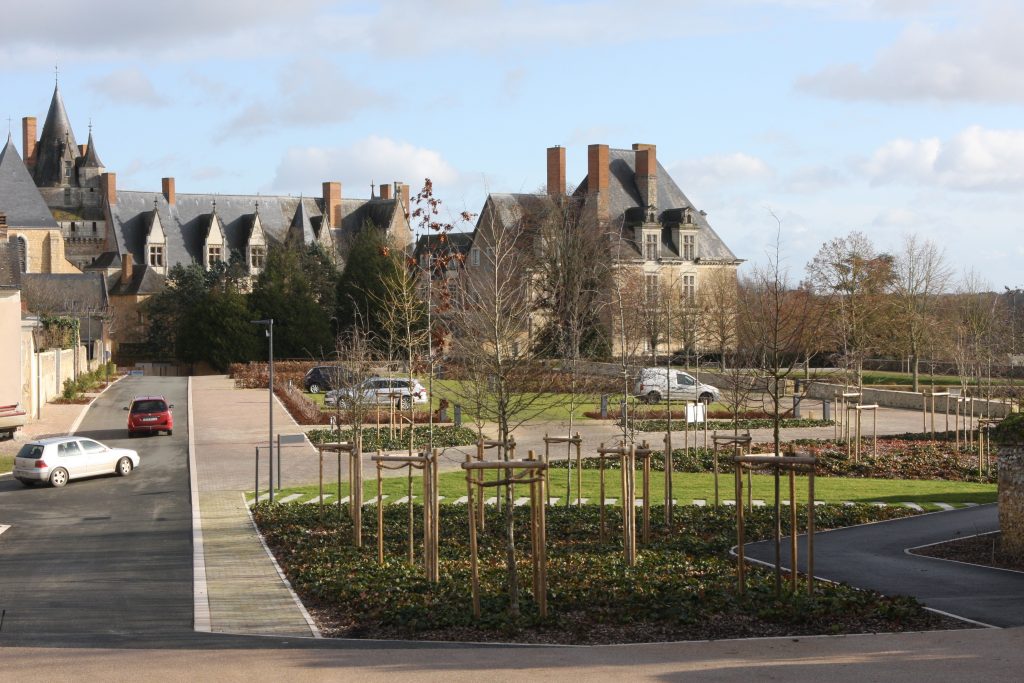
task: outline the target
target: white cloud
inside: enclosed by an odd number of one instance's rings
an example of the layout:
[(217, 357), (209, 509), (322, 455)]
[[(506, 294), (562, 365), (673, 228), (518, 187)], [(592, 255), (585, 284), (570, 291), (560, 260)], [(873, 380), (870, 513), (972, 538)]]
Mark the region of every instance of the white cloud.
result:
[(89, 84), (92, 89), (112, 101), (118, 103), (156, 107), (166, 106), (168, 102), (157, 90), (147, 75), (137, 68), (126, 68), (111, 72), (105, 76), (92, 80)]
[(251, 102), (229, 121), (222, 132), (224, 136), (263, 131), (283, 126), (313, 126), (347, 121), (361, 110), (389, 104), (391, 97), (375, 89), (363, 86), (349, 79), (345, 73), (330, 61), (314, 57), (293, 61), (278, 72), (276, 92), (267, 97)]
[(773, 175), (772, 169), (760, 158), (740, 152), (715, 155), (681, 162), (672, 166), (670, 173), (684, 189), (691, 186), (698, 187), (713, 187), (725, 184), (768, 179)]
[(952, 29), (940, 29), (920, 23), (912, 24), (889, 46), (880, 51), (869, 66), (850, 63), (833, 65), (798, 80), (797, 87), (807, 92), (843, 100), (915, 101), (922, 100), (1010, 103), (1024, 102), (1024, 43), (1019, 39), (1024, 26), (1024, 13), (1005, 4), (979, 12), (984, 17), (968, 27), (958, 23)]
[(307, 191), (311, 187), (319, 187), (324, 180), (342, 180), (343, 193), (348, 196), (367, 196), (370, 182), (377, 184), (402, 181), (413, 187), (419, 187), (424, 178), (431, 178), (435, 184), (450, 184), (457, 181), (459, 174), (438, 152), (376, 135), (372, 135), (347, 147), (294, 147), (288, 150), (278, 166), (271, 186), (274, 191), (287, 192)]
[(971, 126), (945, 142), (937, 138), (915, 140), (902, 139), (890, 141), (875, 151), (862, 167), (873, 185), (904, 183), (971, 191), (995, 191), (1018, 190), (1024, 188), (1024, 130), (994, 130)]

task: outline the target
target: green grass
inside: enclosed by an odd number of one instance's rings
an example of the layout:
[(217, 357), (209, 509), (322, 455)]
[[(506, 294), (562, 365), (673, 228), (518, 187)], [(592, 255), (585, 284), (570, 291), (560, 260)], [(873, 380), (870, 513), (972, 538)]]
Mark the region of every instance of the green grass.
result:
[[(864, 386), (877, 385), (889, 385), (912, 386), (913, 382), (913, 377), (911, 373), (880, 371), (864, 371), (863, 376)], [(960, 378), (952, 375), (930, 375), (923, 372), (919, 375), (919, 383), (922, 388), (933, 384), (939, 386), (960, 386)]]
[(0, 473), (13, 471), (14, 461), (14, 455), (0, 455)]
[[(926, 509), (938, 510), (937, 502), (959, 505), (970, 503), (984, 504), (996, 501), (996, 485), (980, 483), (920, 480), (863, 479), (819, 476), (815, 478), (815, 500), (833, 503), (848, 501), (866, 503), (880, 502), (892, 504), (916, 502)], [(690, 504), (693, 499), (714, 500), (714, 475), (703, 473), (677, 473), (673, 476), (674, 498), (682, 504)], [(438, 493), (450, 503), (467, 494), (464, 475), (461, 471), (441, 473)], [(774, 501), (772, 476), (752, 475), (753, 498), (763, 500), (770, 505)], [(407, 477), (387, 477), (383, 481), (383, 492), (392, 501), (407, 495)], [(583, 497), (595, 502), (599, 499), (599, 471), (583, 470)], [(325, 460), (324, 492), (343, 497), (348, 495), (347, 477), (342, 483), (340, 495), (337, 490), (336, 470)], [(550, 496), (565, 502), (567, 469), (551, 471)], [(664, 501), (662, 472), (650, 472), (651, 504), (660, 504)], [(607, 471), (605, 498), (621, 498), (619, 471)], [(720, 500), (734, 499), (734, 480), (731, 472), (723, 472), (719, 479)], [(308, 498), (317, 496), (318, 485), (285, 488), (278, 495), (298, 493)], [(376, 478), (364, 481), (364, 501), (376, 497)], [(797, 500), (806, 502), (807, 484), (805, 477), (797, 477)], [(422, 496), (422, 483), (420, 477), (413, 477), (413, 496)], [(636, 479), (637, 497), (642, 498), (642, 476), (639, 472)], [(788, 500), (788, 480), (782, 479), (782, 500)], [(576, 498), (576, 471), (572, 470), (572, 499)], [(496, 495), (492, 490), (488, 490), (487, 497)], [(493, 479), (495, 474), (489, 473), (486, 478)]]

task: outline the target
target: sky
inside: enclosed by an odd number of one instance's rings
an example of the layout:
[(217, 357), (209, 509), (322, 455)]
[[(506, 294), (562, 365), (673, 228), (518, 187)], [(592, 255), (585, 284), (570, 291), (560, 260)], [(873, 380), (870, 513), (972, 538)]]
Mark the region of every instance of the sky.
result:
[(58, 70), (60, 88), (79, 143), (86, 140), (91, 121), (99, 155), (122, 189), (159, 191), (161, 176), (174, 176), (178, 192), (320, 195), (323, 180), (341, 180), (346, 197), (369, 197), (372, 183), (407, 182), (416, 190), (427, 176), (451, 213), (479, 212), (488, 192), (533, 192), (544, 187), (546, 147), (566, 146), (569, 184), (584, 179), (588, 143), (628, 149), (635, 142), (656, 144), (658, 159), (748, 269), (779, 254), (794, 281), (824, 242), (861, 230), (881, 252), (897, 253), (908, 234), (935, 241), (958, 273), (969, 273), (992, 289), (1024, 285), (1024, 236), (1024, 2), (985, 0), (423, 0), (345, 2), (316, 0), (180, 0), (170, 4), (116, 0), (93, 3), (35, 0), (5, 7), (0, 28), (0, 110), (21, 149), (20, 118), (34, 114), (42, 127)]

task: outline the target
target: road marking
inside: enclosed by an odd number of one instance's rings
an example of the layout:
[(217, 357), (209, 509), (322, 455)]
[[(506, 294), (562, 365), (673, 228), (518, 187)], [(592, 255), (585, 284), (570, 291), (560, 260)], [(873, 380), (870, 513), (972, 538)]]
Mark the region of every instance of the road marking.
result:
[(84, 407), (70, 427), (68, 435), (74, 435), (80, 426), (86, 414), (98, 398), (115, 383), (121, 379), (123, 374), (112, 381), (108, 383), (106, 387), (98, 394)]
[(192, 522), (193, 560), (193, 592), (194, 630), (207, 633), (212, 631), (202, 526), (199, 501), (198, 476), (195, 453), (195, 428), (193, 404), (192, 378), (189, 376), (187, 383), (187, 402), (188, 456)]
[(11, 528), (11, 525), (4, 525), (0, 524), (0, 535), (1, 535), (9, 529)]

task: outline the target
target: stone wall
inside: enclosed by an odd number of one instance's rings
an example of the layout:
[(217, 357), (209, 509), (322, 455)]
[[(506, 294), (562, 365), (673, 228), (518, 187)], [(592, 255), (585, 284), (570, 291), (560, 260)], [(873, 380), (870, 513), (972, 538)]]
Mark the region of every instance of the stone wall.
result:
[[(864, 388), (861, 404), (876, 404), (882, 407), (921, 410), (924, 404), (923, 393), (917, 392)], [(1010, 405), (1004, 401), (974, 399), (974, 418), (991, 417), (1003, 418), (1010, 414)], [(806, 396), (813, 399), (826, 400), (833, 400), (838, 392), (844, 391), (843, 386), (820, 382), (808, 383)], [(953, 414), (956, 410), (957, 397), (936, 396), (935, 401), (935, 411), (939, 414), (947, 413), (947, 401), (949, 414)], [(928, 409), (931, 410), (931, 398), (927, 400)], [(964, 415), (964, 405), (960, 405), (961, 415)], [(850, 392), (856, 389), (845, 389)]]
[(1002, 533), (1002, 541), (1001, 548), (1003, 552), (1014, 557), (1024, 559), (1024, 444), (1019, 443), (999, 444), (998, 473), (998, 502), (1000, 526)]

